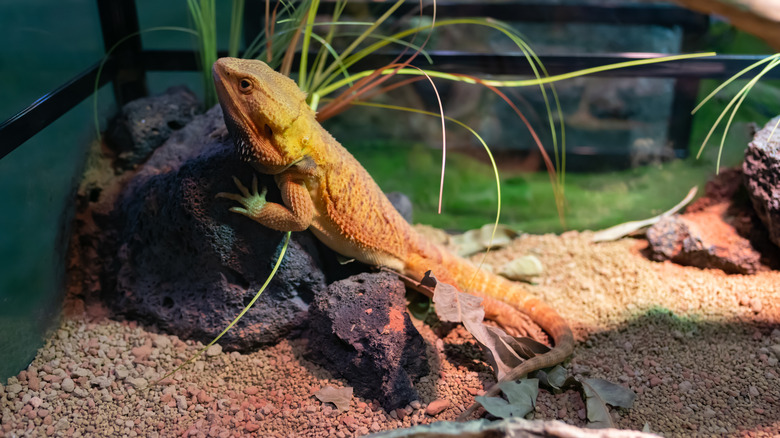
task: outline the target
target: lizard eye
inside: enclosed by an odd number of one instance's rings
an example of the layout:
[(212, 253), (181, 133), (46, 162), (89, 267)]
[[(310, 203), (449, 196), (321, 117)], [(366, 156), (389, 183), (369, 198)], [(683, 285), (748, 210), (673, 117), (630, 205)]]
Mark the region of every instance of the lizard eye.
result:
[(239, 83), (239, 88), (241, 92), (247, 93), (251, 91), (253, 87), (253, 82), (247, 79), (241, 79)]

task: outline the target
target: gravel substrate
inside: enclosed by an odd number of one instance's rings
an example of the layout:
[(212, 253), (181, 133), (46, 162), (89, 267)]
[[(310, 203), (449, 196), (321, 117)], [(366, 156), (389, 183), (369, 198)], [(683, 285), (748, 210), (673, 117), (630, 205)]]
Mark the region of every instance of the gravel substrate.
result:
[[(154, 328), (108, 319), (92, 308), (67, 317), (28, 369), (0, 386), (1, 431), (4, 436), (37, 435), (76, 436), (205, 436), (352, 437), (387, 429), (453, 419), (494, 379), (474, 342), (461, 327), (442, 334), (417, 321), (416, 325), (426, 340), (432, 373), (416, 383), (421, 399), (402, 409), (387, 413), (374, 402), (354, 397), (345, 413), (312, 395), (325, 386), (344, 387), (344, 383), (302, 358), (303, 342), (294, 339), (250, 354), (225, 353), (215, 345), (201, 359), (148, 390), (142, 389), (198, 350), (202, 345), (155, 332)], [(612, 413), (620, 428), (648, 429), (663, 435), (776, 436), (780, 431), (780, 307), (780, 272), (734, 275), (649, 261), (640, 254), (642, 242), (629, 239), (596, 245), (588, 243), (589, 233), (567, 233), (562, 236), (522, 236), (506, 249), (490, 253), (486, 262), (496, 267), (522, 254), (535, 254), (547, 269), (537, 285), (528, 286), (570, 320), (580, 342), (567, 368), (572, 374), (604, 378), (630, 387), (639, 395), (632, 409)], [(555, 395), (541, 390), (534, 419), (558, 419), (582, 427), (586, 422), (581, 394), (571, 391)]]

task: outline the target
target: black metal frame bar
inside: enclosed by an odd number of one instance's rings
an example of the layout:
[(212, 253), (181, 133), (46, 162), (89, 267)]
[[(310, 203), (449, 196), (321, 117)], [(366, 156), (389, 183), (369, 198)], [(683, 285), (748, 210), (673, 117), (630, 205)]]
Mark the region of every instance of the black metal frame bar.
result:
[(142, 55), (143, 49), (140, 34), (139, 22), (135, 0), (96, 0), (100, 19), (104, 45), (107, 51), (114, 47), (111, 58), (115, 60), (117, 66), (113, 81), (114, 92), (118, 102), (127, 102), (148, 95), (145, 75), (146, 69), (142, 61)]
[[(660, 5), (603, 7), (598, 6), (531, 4), (522, 1), (490, 5), (490, 15), (501, 17), (505, 21), (547, 21), (590, 22), (629, 24), (679, 25), (688, 30), (701, 31), (707, 27), (707, 18), (682, 9)], [(599, 73), (595, 75), (614, 77), (637, 76), (674, 78), (678, 79), (670, 131), (670, 137), (680, 138), (690, 131), (690, 117), (679, 117), (691, 110), (700, 78), (727, 78), (762, 57), (756, 56), (721, 56), (640, 66)], [(140, 38), (127, 38), (111, 55), (101, 74), (99, 87), (113, 80), (115, 96), (119, 105), (147, 94), (145, 71), (197, 71), (196, 53), (192, 51), (142, 50)], [(38, 100), (0, 125), (0, 159), (57, 119), (92, 93), (98, 68), (96, 64)], [(437, 70), (470, 74), (507, 75), (528, 75), (532, 73), (523, 54), (478, 54), (440, 51), (431, 53)], [(135, 0), (97, 0), (105, 46), (109, 48), (126, 37), (139, 32)], [(625, 54), (601, 54), (574, 56), (539, 56), (551, 75), (641, 58)], [(439, 2), (436, 10), (440, 17), (454, 17), (471, 16), (485, 13), (485, 5)], [(356, 68), (377, 68), (395, 58), (393, 54), (375, 54), (362, 61)], [(400, 14), (415, 14), (415, 4), (403, 5)], [(780, 79), (780, 70), (768, 72), (766, 79)], [(256, 7), (259, 3), (249, 1), (246, 8)], [(322, 6), (325, 12), (330, 4), (327, 0)], [(418, 66), (425, 62), (418, 58)]]
[[(0, 124), (0, 160), (23, 143), (42, 130), (92, 94), (100, 63), (97, 63), (51, 92), (42, 96), (26, 108)], [(116, 75), (116, 64), (111, 59), (105, 63), (98, 86), (102, 86), (113, 80)]]

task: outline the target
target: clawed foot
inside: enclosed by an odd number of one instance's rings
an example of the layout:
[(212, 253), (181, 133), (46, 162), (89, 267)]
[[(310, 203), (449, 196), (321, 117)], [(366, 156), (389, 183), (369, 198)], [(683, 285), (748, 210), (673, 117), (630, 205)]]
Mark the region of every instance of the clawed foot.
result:
[(258, 185), (257, 176), (253, 175), (251, 191), (242, 184), (239, 179), (233, 176), (233, 180), (241, 194), (221, 192), (216, 195), (217, 198), (226, 198), (240, 203), (244, 207), (231, 207), (229, 211), (241, 214), (250, 218), (256, 218), (266, 203), (267, 188), (263, 188), (262, 191), (258, 192)]

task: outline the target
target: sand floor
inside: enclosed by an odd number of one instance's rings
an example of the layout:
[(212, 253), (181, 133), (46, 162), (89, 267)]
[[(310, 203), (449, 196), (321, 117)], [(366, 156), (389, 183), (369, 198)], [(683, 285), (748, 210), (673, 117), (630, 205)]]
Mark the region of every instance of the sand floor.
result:
[[(225, 353), (215, 346), (201, 359), (150, 390), (141, 389), (196, 351), (201, 345), (156, 332), (155, 328), (108, 319), (96, 308), (70, 313), (28, 369), (0, 386), (1, 433), (5, 436), (208, 436), (351, 437), (387, 429), (453, 419), (494, 379), (476, 344), (460, 327), (439, 338), (429, 326), (415, 322), (427, 343), (432, 372), (416, 384), (421, 400), (388, 414), (375, 403), (354, 396), (346, 413), (319, 401), (312, 393), (325, 386), (343, 387), (345, 383), (302, 358), (302, 342), (294, 339), (251, 354)], [(566, 368), (575, 375), (604, 378), (632, 388), (638, 395), (632, 410), (612, 411), (617, 427), (640, 430), (644, 427), (665, 436), (779, 436), (780, 425), (780, 272), (766, 272), (748, 277), (648, 261), (641, 253), (643, 240), (625, 239), (614, 243), (589, 244), (589, 233), (570, 232), (560, 236), (523, 236), (504, 249), (489, 253), (487, 263), (497, 266), (521, 254), (535, 254), (545, 265), (545, 273), (531, 289), (558, 310), (574, 327), (579, 344)], [(559, 419), (571, 424), (584, 426), (585, 411), (580, 393), (571, 391), (556, 395), (541, 390), (533, 419)]]

